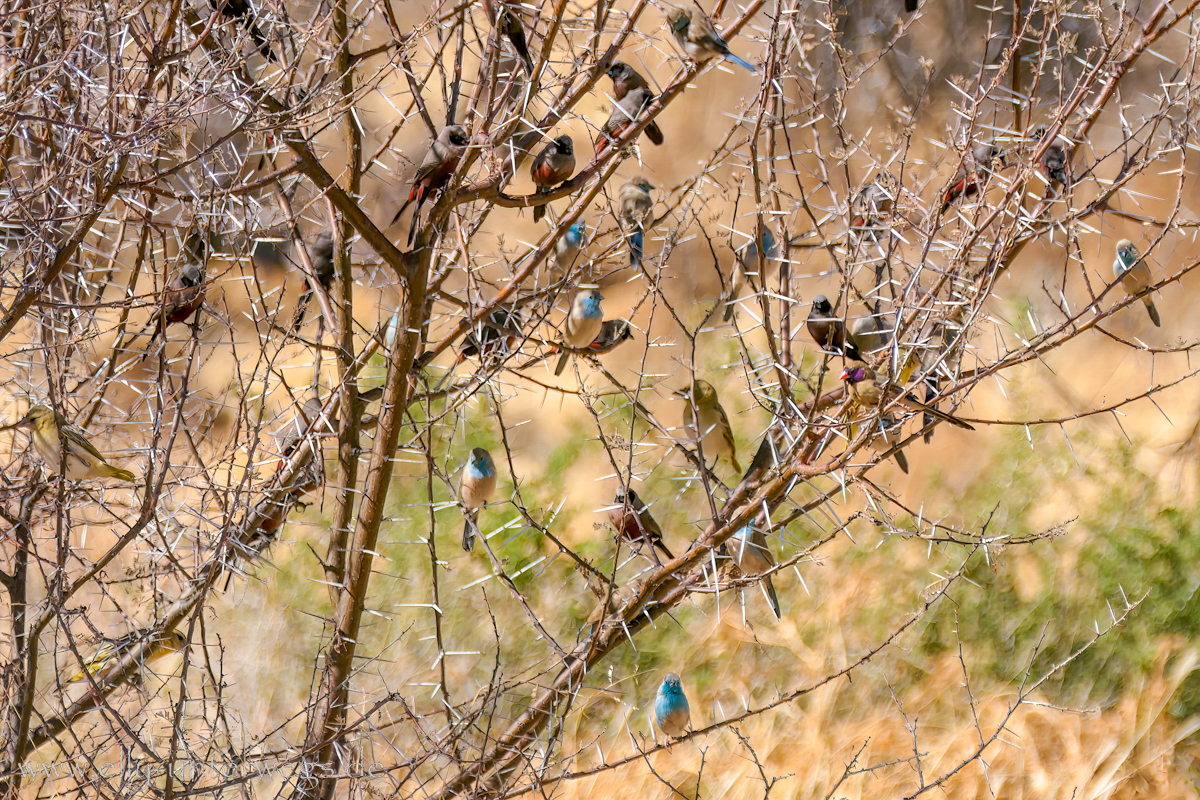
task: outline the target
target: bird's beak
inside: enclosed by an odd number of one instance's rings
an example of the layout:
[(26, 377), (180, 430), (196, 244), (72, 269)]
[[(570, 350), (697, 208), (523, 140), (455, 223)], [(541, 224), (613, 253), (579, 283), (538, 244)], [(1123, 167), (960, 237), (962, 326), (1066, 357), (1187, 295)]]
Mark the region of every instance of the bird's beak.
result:
[(847, 369), (844, 369), (840, 376), (840, 380), (845, 381), (849, 378), (851, 372)]

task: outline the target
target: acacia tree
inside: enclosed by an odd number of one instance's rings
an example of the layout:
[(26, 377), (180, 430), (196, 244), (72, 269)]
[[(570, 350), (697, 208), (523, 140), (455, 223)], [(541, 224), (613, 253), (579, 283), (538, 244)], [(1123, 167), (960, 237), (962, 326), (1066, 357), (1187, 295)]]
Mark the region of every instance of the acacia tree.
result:
[[(3, 366), (13, 422), (34, 400), (55, 406), (109, 457), (137, 468), (135, 486), (56, 478), (18, 435), (4, 469), (6, 640), (3, 794), (46, 791), (27, 768), (48, 750), (75, 766), (52, 789), (116, 797), (272, 788), (288, 796), (520, 796), (639, 761), (680, 742), (637, 742), (589, 767), (574, 766), (589, 743), (567, 733), (590, 679), (616, 653), (654, 639), (670, 616), (763, 581), (727, 565), (728, 540), (748, 524), (767, 531), (781, 573), (816, 560), (858, 520), (951, 554), (959, 565), (849, 663), (712, 722), (693, 714), (693, 740), (736, 732), (737, 722), (773, 712), (863, 668), (940, 608), (971, 562), (998, 545), (1036, 547), (1042, 539), (938, 520), (878, 479), (881, 464), (945, 425), (907, 402), (913, 396), (972, 425), (1052, 425), (1117, 411), (1194, 376), (1186, 370), (1133, 396), (1056, 419), (980, 419), (968, 404), (974, 389), (1087, 335), (1123, 339), (1105, 323), (1193, 271), (1198, 262), (1159, 261), (1148, 287), (1134, 296), (1084, 256), (1099, 219), (1142, 224), (1147, 262), (1200, 225), (1182, 213), (1195, 121), (1195, 3), (1102, 7), (1068, 2), (957, 10), (940, 26), (939, 63), (914, 45), (931, 9), (761, 1), (707, 9), (734, 50), (760, 67), (733, 85), (719, 60), (697, 65), (672, 46), (659, 8), (645, 2), (510, 6), (534, 56), (532, 73), (473, 4), (225, 3), (210, 6), (166, 3), (10, 5), (3, 16)], [(629, 542), (602, 535), (603, 551), (574, 545), (520, 474), (521, 448), (508, 402), (519, 393), (540, 393), (586, 410), (605, 463), (621, 486), (677, 477), (694, 532), (661, 563), (631, 552)], [(327, 524), (304, 541), (324, 578), (323, 637), (311, 647), (308, 700), (267, 724), (233, 724), (219, 615), (231, 579), (277, 580), (266, 565), (282, 535), (320, 500)], [(512, 539), (482, 535), (475, 556), (487, 580), (472, 584), (448, 571), (445, 502), (456, 508), (465, 427), (479, 405), (497, 430), (495, 458), (511, 481)], [(379, 556), (389, 535), (421, 550), (428, 571), (403, 589), (407, 624), (430, 624), (436, 647), (433, 702), (383, 681), (363, 626), (382, 604)], [(755, 456), (746, 473), (731, 474), (653, 402), (661, 377), (648, 373), (654, 329), (676, 339), (674, 389), (700, 378), (715, 383)], [(708, 150), (684, 179), (658, 187), (643, 260), (631, 263), (617, 196), (623, 181), (693, 143), (647, 146), (644, 130), (701, 108)], [(565, 381), (549, 377), (566, 307), (580, 285), (635, 286), (628, 316), (642, 332), (613, 358), (577, 353)], [(867, 360), (884, 388), (875, 404), (846, 391), (842, 348), (808, 339), (805, 279), (820, 271), (841, 324), (879, 322)], [(1012, 337), (993, 306), (997, 285), (1034, 241), (1055, 249), (1063, 268), (1044, 282), (1060, 313)], [(419, 219), (387, 226), (429, 141), (452, 122), (468, 129), (471, 146)], [(613, 108), (606, 71), (619, 58), (663, 77), (653, 102), (612, 137), (600, 130), (595, 98)], [(546, 193), (524, 188), (529, 158), (563, 127), (576, 133), (577, 173)], [(986, 759), (1012, 714), (991, 727), (977, 721), (979, 748), (950, 770), (924, 772), (915, 742), (910, 797), (924, 794)], [(197, 257), (203, 265), (204, 305), (169, 325), (179, 267)], [(477, 646), (495, 656), (478, 690), (450, 686), (446, 657)], [(524, 208), (550, 203), (551, 221), (517, 248), (495, 234)], [(455, 647), (446, 617), (449, 592), (470, 592), (476, 638)], [(575, 630), (552, 630), (560, 592), (594, 597), (591, 617)], [(1159, 217), (1129, 210), (1132, 200), (1161, 190), (1161, 173), (1175, 175), (1174, 200)], [(156, 675), (149, 658), (172, 629), (187, 642), (173, 673)], [(574, 263), (554, 264), (558, 240), (581, 220), (589, 241)], [(1076, 655), (1029, 673), (1019, 704)], [(885, 128), (864, 110), (885, 98), (905, 103)], [(730, 336), (737, 364), (723, 373), (707, 354)], [(110, 662), (82, 669), (96, 646), (123, 636)], [(417, 455), (421, 469), (397, 478), (398, 451)], [(420, 494), (421, 514), (396, 514), (405, 492)], [(313, 246), (322, 230), (333, 238), (328, 265)], [(295, 285), (304, 282), (312, 311), (296, 313)], [(522, 323), (496, 336), (497, 309)], [(471, 357), (468, 339), (503, 342)], [(779, 245), (745, 257), (767, 231)], [(1166, 360), (1189, 349), (1151, 348)], [(297, 362), (312, 379), (293, 383)]]

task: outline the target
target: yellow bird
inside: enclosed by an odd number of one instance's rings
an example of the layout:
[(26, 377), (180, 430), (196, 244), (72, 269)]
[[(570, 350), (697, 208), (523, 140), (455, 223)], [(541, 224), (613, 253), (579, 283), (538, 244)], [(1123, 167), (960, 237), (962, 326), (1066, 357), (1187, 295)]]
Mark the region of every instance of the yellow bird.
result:
[[(104, 644), (83, 663), (86, 673), (92, 675), (98, 683), (105, 683), (112, 668), (133, 647), (142, 641), (141, 635), (135, 633)], [(150, 652), (141, 664), (146, 665), (183, 650), (187, 641), (183, 633), (172, 630), (164, 634), (159, 634)], [(72, 683), (84, 680), (85, 672), (81, 669), (65, 682)]]
[(701, 442), (705, 458), (715, 460), (723, 456), (728, 458), (736, 472), (740, 474), (742, 470), (736, 456), (736, 445), (728, 416), (721, 405), (715, 388), (706, 381), (697, 379), (690, 388), (676, 390), (675, 394), (685, 399), (683, 422), (686, 435), (692, 443)]
[(100, 452), (89, 442), (81, 428), (68, 422), (62, 415), (46, 405), (38, 404), (33, 406), (21, 421), (0, 429), (5, 430), (24, 427), (30, 429), (34, 448), (54, 473), (63, 473), (60, 459), (65, 446), (67, 456), (66, 477), (70, 480), (110, 477), (132, 482), (136, 479), (132, 472), (109, 464)]

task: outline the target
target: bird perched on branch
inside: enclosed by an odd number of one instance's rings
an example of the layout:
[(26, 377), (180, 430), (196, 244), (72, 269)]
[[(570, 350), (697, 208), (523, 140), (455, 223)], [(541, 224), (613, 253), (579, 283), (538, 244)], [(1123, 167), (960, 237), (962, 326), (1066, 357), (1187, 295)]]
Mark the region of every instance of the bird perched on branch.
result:
[(749, 281), (749, 274), (758, 276), (760, 285), (767, 262), (778, 258), (779, 250), (775, 239), (770, 229), (764, 226), (760, 238), (757, 242), (752, 239), (737, 252), (734, 270), (723, 319), (726, 323), (731, 320), (737, 307), (737, 301), (744, 287)]
[(603, 311), (601, 305), (603, 297), (597, 289), (581, 289), (574, 297), (570, 311), (564, 323), (562, 339), (564, 352), (558, 363), (555, 374), (561, 374), (571, 350), (583, 350), (589, 347), (601, 333), (603, 326)]
[(462, 544), (463, 550), (469, 552), (473, 549), (476, 533), (478, 529), (476, 512), (487, 504), (495, 490), (497, 482), (497, 474), (495, 465), (488, 451), (483, 448), (477, 447), (472, 449), (470, 458), (461, 475), (460, 482), (459, 498), (466, 511)]
[[(627, 321), (622, 319), (604, 321), (599, 332), (593, 341), (581, 350), (590, 356), (598, 356), (610, 353), (625, 341), (633, 338), (631, 327)], [(561, 355), (555, 369), (555, 375), (561, 375), (569, 359), (570, 351), (564, 350)]]
[[(605, 73), (612, 80), (614, 96), (619, 103), (636, 90), (640, 90), (641, 94), (636, 105), (632, 104), (626, 107), (626, 111), (633, 111), (632, 118), (636, 119), (649, 103), (657, 99), (645, 78), (628, 64), (621, 61), (615, 61)], [(645, 134), (655, 146), (664, 144), (664, 136), (657, 123), (652, 121), (644, 129)]]
[[(85, 674), (90, 675), (101, 685), (110, 677), (111, 670), (126, 654), (143, 641), (143, 636), (137, 632), (103, 644), (96, 651), (84, 661), (82, 668), (64, 681), (69, 684), (84, 680)], [(186, 636), (181, 632), (174, 630), (154, 635), (152, 647), (140, 665), (145, 666), (172, 654), (180, 652), (186, 647)]]
[[(1115, 277), (1121, 281), (1122, 286), (1130, 297), (1144, 292), (1152, 283), (1150, 266), (1145, 260), (1141, 260), (1138, 248), (1130, 240), (1122, 239), (1117, 243), (1113, 268)], [(1152, 323), (1157, 327), (1161, 327), (1161, 318), (1150, 295), (1146, 294), (1142, 299)]]
[(860, 353), (869, 353), (885, 347), (891, 343), (893, 336), (894, 316), (890, 314), (873, 313), (868, 309), (865, 314), (855, 317), (850, 324), (849, 341)]
[(757, 71), (754, 66), (731, 53), (727, 44), (716, 30), (710, 18), (699, 7), (672, 7), (667, 14), (668, 26), (677, 44), (698, 64), (702, 64), (715, 57), (722, 57), (744, 68), (753, 73)]
[(512, 0), (484, 0), (484, 8), (489, 21), (498, 32), (508, 38), (528, 74), (532, 76), (534, 69), (534, 63), (530, 54), (524, 30), (519, 17), (519, 3)]
[(943, 215), (953, 203), (960, 198), (973, 199), (998, 167), (1007, 167), (1008, 153), (995, 145), (983, 142), (975, 147), (962, 167), (955, 175), (943, 196), (941, 211)]
[[(531, 165), (530, 173), (538, 193), (547, 192), (559, 184), (570, 179), (574, 171), (576, 163), (571, 136), (563, 134), (551, 141), (537, 154)], [(535, 222), (539, 221), (545, 216), (545, 204), (533, 206), (533, 217)]]
[(700, 445), (706, 460), (710, 459), (714, 462), (723, 456), (729, 460), (735, 471), (740, 474), (742, 470), (736, 456), (736, 444), (728, 416), (720, 403), (716, 389), (706, 381), (696, 378), (690, 387), (674, 391), (676, 395), (684, 399), (683, 426), (689, 440)]
[(30, 428), (33, 445), (50, 470), (58, 474), (65, 474), (60, 460), (65, 449), (66, 456), (65, 477), (69, 480), (80, 480), (110, 477), (125, 481), (133, 482), (136, 478), (132, 472), (109, 464), (104, 457), (90, 442), (81, 428), (69, 422), (55, 410), (43, 404), (35, 404), (19, 422), (0, 428), (4, 430), (20, 428)]
[(461, 364), (466, 358), (476, 358), (483, 362), (490, 362), (514, 351), (523, 334), (521, 317), (518, 313), (500, 307), (491, 311), (464, 339), (458, 351), (455, 365)]
[(410, 227), (408, 245), (412, 245), (419, 222), (419, 216), (421, 207), (427, 199), (441, 190), (453, 175), (469, 143), (469, 134), (462, 125), (449, 125), (442, 129), (424, 157), (414, 177), (409, 196), (394, 217), (391, 224), (395, 224), (411, 203), (416, 202)]
[(864, 362), (858, 361), (851, 361), (841, 375), (849, 393), (856, 401), (859, 406), (867, 409), (878, 406), (883, 399), (887, 390), (889, 403), (893, 399), (906, 407), (924, 412), (942, 420), (967, 430), (974, 430), (973, 426), (959, 419), (923, 403), (899, 391), (886, 386), (886, 381)]
[[(654, 97), (648, 88), (637, 87), (632, 89), (620, 100), (615, 105), (608, 119), (601, 129), (601, 134), (596, 143), (595, 152), (597, 156), (603, 154), (609, 147), (623, 136), (626, 130), (633, 126), (641, 116), (643, 112), (653, 101)], [(655, 141), (648, 125), (645, 131), (653, 143), (661, 145), (661, 132), (659, 132), (660, 141)]]
[(644, 252), (644, 234), (647, 227), (652, 222), (653, 199), (650, 193), (655, 187), (643, 176), (637, 175), (621, 186), (618, 197), (620, 221), (625, 230), (630, 246), (630, 266), (639, 266)]
[(189, 236), (184, 248), (186, 260), (174, 277), (168, 282), (163, 292), (161, 304), (143, 332), (150, 327), (154, 328), (142, 359), (147, 356), (156, 338), (163, 335), (169, 325), (185, 322), (200, 310), (206, 297), (205, 271), (212, 246), (204, 235), (195, 233)]
[(621, 538), (635, 546), (649, 545), (650, 549), (649, 556), (660, 567), (662, 563), (655, 551), (657, 547), (669, 561), (674, 558), (663, 542), (663, 531), (635, 490), (621, 486), (617, 491), (612, 505), (607, 512), (610, 523)]
[(673, 672), (666, 676), (657, 693), (654, 704), (655, 723), (662, 733), (671, 738), (680, 738), (687, 734), (690, 724), (690, 711), (687, 699), (682, 689), (679, 676)]
[(883, 231), (887, 230), (886, 220), (892, 213), (899, 185), (898, 180), (887, 171), (880, 171), (856, 196), (852, 204), (853, 216), (851, 222), (851, 230), (877, 242)]
[[(728, 549), (734, 563), (742, 573), (748, 577), (768, 572), (774, 567), (775, 561), (767, 542), (765, 531), (751, 526), (743, 526), (730, 541)], [(770, 575), (765, 575), (761, 584), (770, 606), (776, 618), (781, 620), (781, 611), (779, 601)]]
[(560, 277), (568, 273), (575, 263), (587, 240), (586, 226), (582, 221), (576, 221), (559, 238), (556, 243), (555, 254), (555, 265)]
[(210, 0), (214, 8), (224, 16), (237, 21), (244, 27), (258, 48), (261, 55), (269, 61), (275, 62), (278, 60), (271, 49), (269, 41), (255, 22), (256, 12), (248, 0)]
[[(323, 230), (312, 242), (309, 253), (314, 276), (325, 292), (329, 292), (335, 275), (333, 258), (334, 240), (332, 232)], [(302, 323), (307, 306), (310, 302), (315, 290), (311, 284), (310, 279), (306, 274), (296, 310), (292, 330), (298, 330)]]
[(810, 336), (823, 352), (835, 354), (843, 354), (854, 360), (860, 360), (861, 356), (856, 346), (847, 342), (844, 321), (837, 314), (828, 299), (823, 295), (816, 295), (813, 300), (811, 309), (806, 322), (806, 328)]
[[(1069, 155), (1065, 146), (1057, 138), (1047, 147), (1038, 164), (1049, 181), (1061, 183), (1064, 189), (1068, 189), (1070, 184), (1070, 174)], [(1048, 129), (1044, 124), (1036, 128), (1033, 134), (1033, 141), (1040, 144), (1048, 134)]]

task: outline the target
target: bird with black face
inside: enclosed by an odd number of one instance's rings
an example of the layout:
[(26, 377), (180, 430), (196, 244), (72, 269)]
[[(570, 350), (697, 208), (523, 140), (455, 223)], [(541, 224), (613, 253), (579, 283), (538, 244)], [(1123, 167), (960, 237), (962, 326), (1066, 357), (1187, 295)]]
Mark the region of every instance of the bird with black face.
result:
[(816, 295), (813, 300), (810, 312), (806, 322), (806, 329), (813, 341), (826, 353), (845, 355), (849, 358), (857, 360), (861, 358), (856, 346), (847, 341), (844, 321), (838, 316), (832, 305), (824, 295)]
[(887, 385), (886, 378), (877, 374), (869, 365), (861, 361), (849, 361), (840, 378), (846, 385), (847, 390), (861, 408), (868, 409), (878, 407), (886, 396), (889, 403), (894, 400), (905, 407), (920, 411), (961, 428), (968, 430), (975, 430), (970, 424), (929, 405), (922, 403), (905, 393)]
[(154, 326), (144, 359), (157, 337), (164, 335), (168, 326), (185, 322), (200, 310), (206, 295), (205, 271), (212, 246), (206, 236), (196, 232), (187, 239), (183, 254), (185, 261), (177, 273), (168, 283), (162, 296), (162, 304), (146, 327)]
[[(598, 157), (625, 135), (626, 131), (634, 126), (654, 99), (653, 93), (646, 87), (636, 87), (631, 89), (615, 105), (608, 119), (601, 128), (600, 135), (596, 142), (595, 152)], [(645, 130), (653, 143), (654, 138), (649, 132), (649, 125)]]
[(469, 144), (469, 134), (462, 125), (450, 125), (443, 128), (431, 145), (415, 174), (409, 196), (392, 220), (392, 225), (397, 222), (411, 203), (416, 202), (407, 243), (412, 245), (419, 222), (420, 210), (425, 201), (440, 192), (455, 172)]
[(261, 55), (269, 61), (274, 62), (278, 60), (274, 54), (266, 37), (255, 22), (256, 12), (248, 0), (210, 0), (214, 8), (224, 16), (237, 21), (244, 27), (258, 48)]
[[(631, 91), (640, 91), (642, 101), (635, 110), (639, 113), (647, 105), (657, 99), (645, 78), (628, 64), (621, 61), (615, 61), (606, 72), (607, 76), (612, 80), (614, 96), (618, 102), (624, 100)], [(643, 129), (646, 135), (655, 146), (664, 144), (664, 136), (656, 122), (651, 122)]]
[[(570, 179), (574, 171), (576, 164), (572, 138), (568, 135), (564, 134), (551, 141), (537, 154), (531, 165), (530, 173), (538, 193), (548, 192), (558, 185)], [(545, 216), (545, 203), (533, 206), (533, 217), (535, 222), (539, 221)]]
[(662, 563), (655, 551), (655, 547), (659, 549), (668, 560), (675, 558), (664, 544), (662, 530), (634, 489), (621, 486), (617, 491), (612, 505), (607, 512), (609, 521), (622, 539), (636, 546), (646, 544), (650, 545), (649, 556), (660, 567)]

